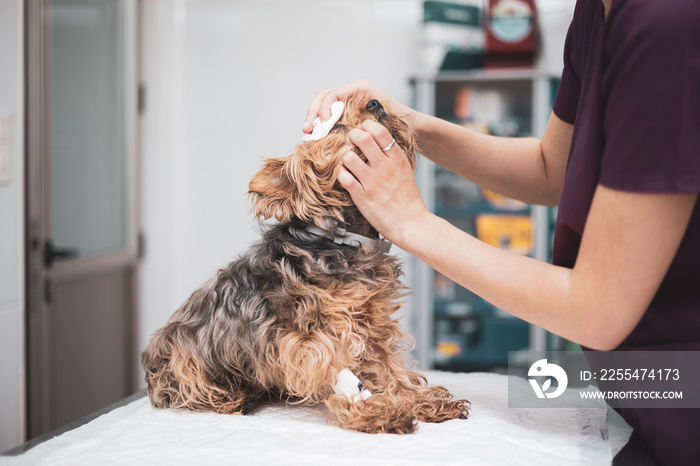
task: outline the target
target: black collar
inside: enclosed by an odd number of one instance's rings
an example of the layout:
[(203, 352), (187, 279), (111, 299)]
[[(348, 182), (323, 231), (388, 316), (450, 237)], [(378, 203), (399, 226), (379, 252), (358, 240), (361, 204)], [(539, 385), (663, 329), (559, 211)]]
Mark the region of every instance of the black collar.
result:
[(306, 231), (316, 236), (332, 239), (336, 244), (345, 244), (357, 247), (364, 245), (373, 248), (379, 248), (382, 252), (387, 253), (391, 250), (392, 243), (385, 239), (377, 238), (371, 238), (354, 233), (348, 232), (344, 229), (337, 227), (335, 235), (328, 231), (324, 230), (313, 224), (309, 224), (305, 228)]

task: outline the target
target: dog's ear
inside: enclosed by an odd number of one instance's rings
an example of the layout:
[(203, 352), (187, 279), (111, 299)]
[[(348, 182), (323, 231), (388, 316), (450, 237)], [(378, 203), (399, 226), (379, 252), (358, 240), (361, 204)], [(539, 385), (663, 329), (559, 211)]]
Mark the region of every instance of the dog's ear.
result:
[(249, 184), (248, 194), (252, 197), (253, 209), (256, 216), (264, 220), (273, 217), (279, 221), (290, 221), (294, 214), (293, 201), (295, 197), (296, 185), (290, 177), (287, 165), (290, 158), (265, 158), (263, 167), (254, 175)]
[(248, 194), (252, 196), (253, 210), (256, 216), (264, 220), (273, 217), (279, 221), (288, 222), (295, 218), (320, 225), (326, 222), (343, 222), (343, 210), (352, 204), (349, 194), (337, 184), (337, 175), (340, 169), (338, 154), (343, 154), (341, 148), (347, 145), (343, 136), (329, 137), (322, 143), (306, 143), (298, 145), (295, 152), (288, 157), (264, 159), (265, 163), (258, 173), (254, 175), (249, 185)]

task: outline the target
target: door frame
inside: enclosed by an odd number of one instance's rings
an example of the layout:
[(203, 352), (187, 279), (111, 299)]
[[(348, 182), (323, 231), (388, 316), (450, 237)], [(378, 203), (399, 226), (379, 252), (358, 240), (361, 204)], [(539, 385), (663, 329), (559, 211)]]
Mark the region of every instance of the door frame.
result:
[[(47, 298), (50, 294), (52, 281), (77, 278), (105, 270), (128, 269), (131, 292), (129, 296), (127, 358), (133, 364), (138, 360), (135, 346), (138, 272), (138, 263), (142, 249), (139, 245), (140, 217), (140, 184), (137, 101), (137, 8), (135, 0), (119, 0), (123, 24), (122, 46), (124, 53), (123, 76), (124, 90), (124, 149), (126, 156), (127, 199), (128, 215), (125, 219), (125, 248), (118, 252), (55, 263), (49, 270), (44, 263), (44, 246), (51, 238), (51, 205), (50, 82), (51, 25), (50, 19), (52, 0), (27, 0), (25, 10), (25, 97), (26, 229), (25, 271), (26, 275), (26, 358), (27, 440), (49, 431), (53, 424), (54, 382), (52, 349), (54, 345), (54, 321)], [(133, 367), (128, 367), (128, 387), (135, 388)]]

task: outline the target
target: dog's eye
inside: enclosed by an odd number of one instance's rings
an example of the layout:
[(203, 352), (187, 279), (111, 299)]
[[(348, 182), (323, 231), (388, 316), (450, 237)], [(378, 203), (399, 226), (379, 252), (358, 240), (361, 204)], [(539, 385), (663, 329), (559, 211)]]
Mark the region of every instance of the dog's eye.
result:
[(344, 131), (346, 130), (346, 126), (343, 124), (335, 124), (331, 129), (329, 132), (330, 133), (340, 130), (340, 131)]

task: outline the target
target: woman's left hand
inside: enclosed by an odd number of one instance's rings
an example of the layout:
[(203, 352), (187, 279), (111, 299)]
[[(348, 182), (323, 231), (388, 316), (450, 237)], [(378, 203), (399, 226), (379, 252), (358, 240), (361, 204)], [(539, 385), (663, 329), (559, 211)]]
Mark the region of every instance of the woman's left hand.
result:
[(350, 194), (354, 202), (365, 217), (383, 236), (401, 247), (409, 230), (418, 225), (430, 214), (422, 200), (414, 176), (413, 171), (403, 150), (396, 144), (384, 151), (394, 139), (385, 127), (373, 120), (366, 120), (360, 127), (350, 131), (349, 138), (361, 151), (367, 159), (366, 164), (355, 152), (350, 152), (344, 156), (338, 179), (341, 184)]

